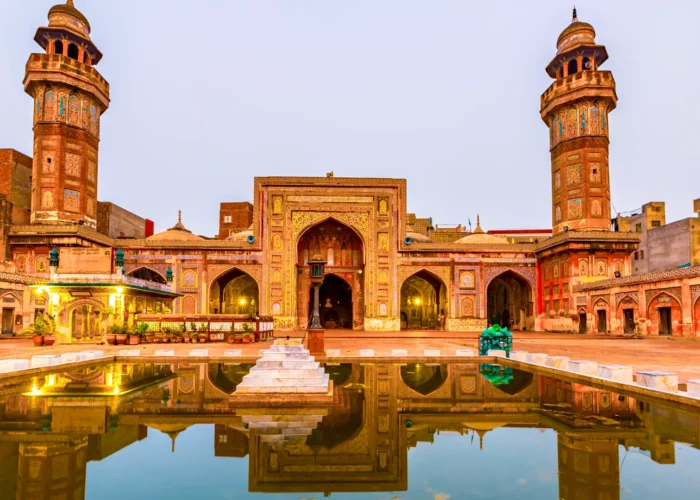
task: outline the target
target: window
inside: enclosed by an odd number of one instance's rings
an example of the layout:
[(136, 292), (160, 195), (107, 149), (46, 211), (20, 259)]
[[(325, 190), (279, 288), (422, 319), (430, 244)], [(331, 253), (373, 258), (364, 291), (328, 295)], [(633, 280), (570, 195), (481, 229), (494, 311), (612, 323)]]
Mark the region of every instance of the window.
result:
[(571, 75), (577, 72), (578, 70), (578, 64), (576, 59), (571, 59), (568, 64), (568, 74)]
[(635, 230), (637, 233), (641, 233), (642, 231), (642, 225), (641, 223), (637, 223), (635, 226)]
[(644, 258), (644, 250), (641, 250), (640, 253), (640, 259), (643, 260), (644, 260), (645, 256)]
[(225, 224), (230, 224), (232, 221), (232, 216), (230, 215), (225, 215), (223, 219)]
[(219, 437), (219, 443), (227, 443), (227, 435), (225, 434), (221, 434), (217, 437)]
[(651, 221), (651, 226), (654, 227), (660, 227), (661, 225), (661, 221), (656, 220), (652, 220), (654, 221)]
[(635, 251), (634, 254), (634, 260), (639, 260), (639, 256), (638, 252)]

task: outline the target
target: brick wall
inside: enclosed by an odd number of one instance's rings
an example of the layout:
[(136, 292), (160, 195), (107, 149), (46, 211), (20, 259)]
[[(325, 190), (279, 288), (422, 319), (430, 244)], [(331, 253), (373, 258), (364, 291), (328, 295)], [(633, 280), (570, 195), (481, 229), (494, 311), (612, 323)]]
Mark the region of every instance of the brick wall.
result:
[(32, 158), (12, 149), (0, 149), (0, 194), (6, 195), (6, 199), (10, 204), (11, 220), (13, 224), (28, 224), (30, 219), (31, 201)]
[(228, 237), (232, 231), (235, 232), (246, 230), (252, 225), (253, 219), (253, 205), (248, 202), (226, 202), (220, 204), (219, 227), (218, 239), (224, 239)]
[(146, 238), (146, 219), (139, 216), (110, 202), (98, 202), (97, 217), (97, 230), (102, 233), (113, 238), (123, 237)]

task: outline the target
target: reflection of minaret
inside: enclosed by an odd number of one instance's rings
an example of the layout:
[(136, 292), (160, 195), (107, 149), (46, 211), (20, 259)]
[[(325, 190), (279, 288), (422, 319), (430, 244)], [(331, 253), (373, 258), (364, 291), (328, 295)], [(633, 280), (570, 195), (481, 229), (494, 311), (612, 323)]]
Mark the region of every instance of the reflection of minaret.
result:
[(51, 492), (51, 498), (58, 498), (83, 499), (85, 495), (85, 490), (88, 437), (71, 438), (66, 441), (58, 443), (20, 443), (19, 448), (19, 457), (17, 489), (17, 500), (26, 500), (50, 497), (45, 492)]
[(584, 439), (559, 433), (558, 441), (559, 499), (564, 500), (572, 500), (582, 498), (588, 498), (595, 499), (602, 498), (613, 500), (620, 499), (619, 455), (619, 444), (617, 439)]

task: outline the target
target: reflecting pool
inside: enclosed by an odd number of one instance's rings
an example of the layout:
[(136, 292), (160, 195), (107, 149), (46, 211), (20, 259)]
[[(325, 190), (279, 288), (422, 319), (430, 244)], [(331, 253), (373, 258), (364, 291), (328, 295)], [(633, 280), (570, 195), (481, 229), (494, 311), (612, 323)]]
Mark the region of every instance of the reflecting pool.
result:
[(334, 384), (333, 403), (313, 406), (279, 405), (240, 403), (231, 396), (252, 364), (141, 363), (100, 365), (0, 384), (0, 499), (246, 499), (250, 498), (317, 499), (327, 496), (352, 499), (595, 499), (695, 499), (700, 497), (700, 413), (696, 409), (650, 401), (496, 365), (401, 363), (336, 364), (324, 367)]

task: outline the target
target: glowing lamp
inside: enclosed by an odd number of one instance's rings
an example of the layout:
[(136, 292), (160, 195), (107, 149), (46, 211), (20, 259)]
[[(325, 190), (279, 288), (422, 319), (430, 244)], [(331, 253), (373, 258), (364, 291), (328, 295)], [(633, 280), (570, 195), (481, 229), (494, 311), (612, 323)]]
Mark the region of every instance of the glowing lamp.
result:
[(120, 295), (122, 294), (124, 290), (123, 287), (116, 287), (116, 292), (119, 296)]

